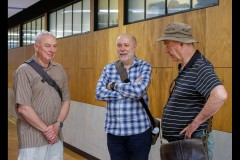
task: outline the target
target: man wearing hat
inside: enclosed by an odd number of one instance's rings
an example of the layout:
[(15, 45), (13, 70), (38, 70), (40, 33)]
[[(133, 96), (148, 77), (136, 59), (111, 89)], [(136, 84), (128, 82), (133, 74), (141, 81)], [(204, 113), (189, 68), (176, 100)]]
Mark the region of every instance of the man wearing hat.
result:
[(199, 51), (194, 48), (194, 44), (199, 42), (193, 38), (191, 28), (188, 24), (174, 22), (167, 25), (162, 36), (156, 40), (159, 41), (163, 41), (165, 46), (165, 52), (169, 54), (173, 60), (179, 63), (178, 68), (178, 75), (170, 86), (169, 97), (163, 111), (162, 122), (162, 130), (163, 138), (169, 141), (169, 142), (186, 138), (208, 137), (208, 150), (209, 158), (213, 160), (213, 137), (211, 128), (213, 115), (220, 109), (227, 97), (227, 93), (223, 85), (215, 72), (212, 64)]

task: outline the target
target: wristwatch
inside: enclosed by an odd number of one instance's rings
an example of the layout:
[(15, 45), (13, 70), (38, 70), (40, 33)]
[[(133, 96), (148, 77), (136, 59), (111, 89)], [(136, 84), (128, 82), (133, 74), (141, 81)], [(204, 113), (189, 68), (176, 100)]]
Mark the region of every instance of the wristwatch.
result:
[(58, 123), (60, 130), (63, 126), (63, 122), (61, 121), (56, 121)]
[(115, 89), (115, 82), (112, 82), (110, 86), (111, 90), (114, 91), (115, 91), (114, 87)]

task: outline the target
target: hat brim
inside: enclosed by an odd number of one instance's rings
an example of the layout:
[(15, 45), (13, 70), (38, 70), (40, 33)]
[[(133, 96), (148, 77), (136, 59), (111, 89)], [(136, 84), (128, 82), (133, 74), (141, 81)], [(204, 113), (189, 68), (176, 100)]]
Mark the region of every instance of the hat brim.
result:
[(160, 42), (159, 41), (169, 40), (176, 41), (184, 43), (199, 43), (199, 42), (192, 38), (187, 38), (173, 37), (163, 37), (165, 36), (158, 38), (156, 41)]

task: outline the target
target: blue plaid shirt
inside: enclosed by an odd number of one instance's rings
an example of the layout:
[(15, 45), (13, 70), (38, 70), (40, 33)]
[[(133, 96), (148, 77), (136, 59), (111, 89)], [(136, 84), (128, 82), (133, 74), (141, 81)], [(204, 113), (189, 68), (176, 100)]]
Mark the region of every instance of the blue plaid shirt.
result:
[[(147, 130), (151, 125), (150, 121), (146, 112), (143, 106), (139, 100), (142, 96), (147, 104), (148, 104), (148, 99), (147, 92), (149, 85), (151, 81), (151, 65), (145, 61), (139, 59), (135, 57), (134, 61), (131, 67), (126, 70), (129, 78), (131, 82), (127, 83), (122, 82), (114, 63), (111, 63), (105, 66), (101, 76), (98, 81), (96, 89), (96, 99), (107, 102), (107, 108), (105, 123), (105, 131), (114, 135), (121, 136), (126, 136), (138, 134), (143, 132)], [(116, 82), (115, 91), (109, 90), (105, 86), (110, 82)], [(142, 79), (139, 83), (134, 82), (140, 75)]]

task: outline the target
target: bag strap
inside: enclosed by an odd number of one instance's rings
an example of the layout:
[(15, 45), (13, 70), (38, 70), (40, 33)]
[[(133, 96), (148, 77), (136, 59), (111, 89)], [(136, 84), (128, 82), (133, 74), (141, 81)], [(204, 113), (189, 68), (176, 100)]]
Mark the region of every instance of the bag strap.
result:
[(115, 66), (117, 70), (120, 75), (121, 79), (121, 81), (127, 83), (131, 81), (128, 79), (128, 75), (120, 60), (116, 62), (115, 61)]
[[(120, 75), (121, 79), (122, 82), (127, 83), (131, 81), (128, 78), (127, 72), (126, 71), (120, 60), (114, 63), (117, 70)], [(157, 127), (155, 123), (154, 119), (151, 113), (148, 108), (148, 106), (144, 100), (145, 99), (141, 98), (139, 100), (142, 104), (146, 112), (150, 119), (152, 126)]]
[(38, 63), (36, 63), (34, 59), (31, 59), (24, 62), (27, 63), (29, 65), (39, 73), (43, 79), (41, 80), (43, 84), (46, 81), (49, 85), (55, 88), (55, 89), (58, 93), (62, 101), (62, 92), (61, 90), (55, 81), (46, 73)]

